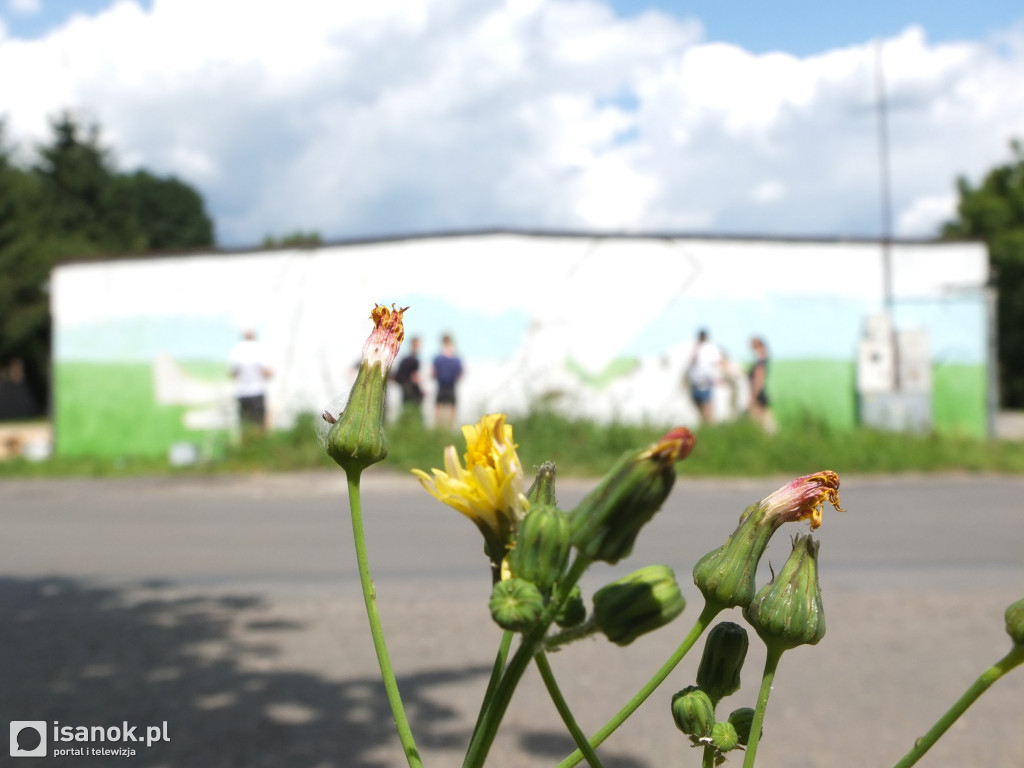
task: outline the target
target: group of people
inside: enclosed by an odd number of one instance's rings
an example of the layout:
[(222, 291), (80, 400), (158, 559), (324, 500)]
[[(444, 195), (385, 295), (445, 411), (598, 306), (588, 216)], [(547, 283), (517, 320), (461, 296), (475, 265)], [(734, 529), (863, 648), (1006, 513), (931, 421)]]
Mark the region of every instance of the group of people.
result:
[[(456, 352), (453, 337), (449, 334), (443, 334), (441, 341), (441, 351), (433, 358), (431, 375), (436, 383), (434, 426), (450, 429), (454, 427), (456, 411), (456, 386), (464, 371), (462, 362)], [(407, 414), (412, 413), (421, 418), (422, 405), (425, 398), (424, 391), (421, 385), (419, 352), (421, 344), (419, 336), (410, 338), (409, 353), (400, 360), (390, 378), (401, 387), (403, 412)]]
[[(714, 402), (714, 390), (717, 384), (727, 376), (726, 359), (722, 352), (710, 339), (707, 330), (701, 329), (698, 333), (695, 346), (686, 372), (691, 396), (698, 409), (702, 423), (711, 424), (715, 423)], [(749, 384), (749, 397), (746, 410), (754, 421), (767, 431), (774, 431), (775, 426), (767, 389), (768, 353), (767, 346), (763, 338), (756, 336), (750, 339), (751, 350), (754, 355), (754, 361), (747, 372)]]
[[(246, 331), (242, 339), (231, 352), (229, 364), (236, 386), (240, 419), (244, 428), (263, 429), (266, 421), (265, 396), (267, 382), (273, 373), (267, 364), (263, 350), (252, 331)], [(719, 382), (727, 379), (726, 359), (722, 352), (710, 339), (707, 330), (700, 329), (686, 374), (691, 396), (704, 424), (715, 424), (714, 391)], [(432, 360), (431, 376), (436, 383), (434, 426), (451, 429), (454, 425), (456, 413), (456, 387), (465, 370), (456, 350), (452, 336), (445, 333), (441, 339), (441, 350)], [(747, 373), (749, 384), (749, 398), (746, 409), (752, 419), (767, 431), (774, 431), (774, 422), (767, 390), (768, 352), (765, 340), (756, 336), (749, 341), (755, 359)], [(401, 389), (403, 412), (420, 418), (425, 394), (421, 384), (420, 337), (411, 337), (407, 355), (401, 359), (390, 377)]]
[[(229, 369), (234, 382), (240, 422), (244, 433), (264, 431), (266, 423), (266, 393), (269, 380), (274, 374), (267, 362), (267, 355), (253, 330), (246, 330), (229, 355)], [(441, 351), (433, 358), (431, 376), (437, 383), (435, 402), (435, 425), (446, 428), (453, 428), (456, 414), (456, 386), (463, 373), (463, 364), (456, 351), (452, 335), (444, 334), (441, 340)], [(421, 387), (419, 354), (421, 342), (417, 336), (410, 339), (409, 352), (399, 363), (390, 378), (401, 387), (403, 411), (413, 410), (420, 416), (425, 391)]]

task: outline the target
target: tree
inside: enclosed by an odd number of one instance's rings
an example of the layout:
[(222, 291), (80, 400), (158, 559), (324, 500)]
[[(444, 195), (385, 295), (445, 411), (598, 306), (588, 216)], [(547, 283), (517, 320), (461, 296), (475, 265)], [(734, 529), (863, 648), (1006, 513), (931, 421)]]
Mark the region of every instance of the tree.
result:
[(39, 407), (45, 407), (49, 385), (48, 377), (50, 324), (46, 288), (50, 265), (38, 249), (38, 186), (31, 175), (13, 165), (3, 137), (3, 124), (0, 122), (0, 369), (5, 369), (17, 360), (24, 374), (27, 385)]
[(997, 322), (999, 375), (1002, 405), (1009, 408), (1024, 408), (1024, 145), (1018, 140), (1011, 142), (1012, 161), (989, 171), (980, 185), (976, 187), (962, 177), (957, 180), (959, 199), (957, 218), (943, 225), (942, 236), (950, 239), (973, 238), (984, 240), (988, 246), (997, 292)]
[(0, 119), (0, 372), (17, 361), (36, 400), (44, 409), (48, 401), (50, 361), (49, 275), (54, 266), (69, 259), (96, 258), (111, 253), (140, 253), (157, 249), (192, 248), (213, 245), (213, 227), (197, 191), (175, 178), (159, 178), (143, 170), (127, 175), (115, 172), (110, 152), (100, 144), (98, 126), (83, 129), (69, 112), (52, 121), (53, 140), (39, 148), (36, 166), (24, 170), (13, 163), (3, 137), (3, 123)]
[(264, 248), (287, 247), (314, 247), (322, 244), (322, 239), (320, 233), (316, 231), (305, 232), (305, 231), (298, 230), (279, 237), (271, 235), (264, 236), (262, 244)]
[(145, 249), (145, 237), (135, 216), (125, 209), (124, 202), (120, 195), (109, 151), (99, 145), (99, 129), (95, 125), (83, 130), (70, 113), (66, 112), (51, 123), (54, 136), (52, 143), (38, 148), (40, 159), (34, 170), (39, 176), (46, 231), (51, 238), (73, 241), (81, 250), (83, 255), (124, 251), (136, 251)]
[(193, 188), (173, 177), (159, 178), (142, 169), (130, 175), (117, 176), (117, 198), (124, 210), (134, 217), (141, 231), (147, 250), (183, 249), (210, 246), (213, 242), (213, 223), (204, 210), (202, 198)]
[(99, 127), (81, 128), (70, 113), (64, 113), (52, 123), (54, 137), (51, 143), (39, 148), (40, 158), (35, 170), (40, 176), (47, 229), (51, 236), (79, 248), (79, 257), (114, 252), (136, 252), (203, 247), (213, 245), (213, 226), (198, 192), (176, 178), (160, 178), (143, 169), (127, 175), (114, 171), (110, 152), (99, 143)]

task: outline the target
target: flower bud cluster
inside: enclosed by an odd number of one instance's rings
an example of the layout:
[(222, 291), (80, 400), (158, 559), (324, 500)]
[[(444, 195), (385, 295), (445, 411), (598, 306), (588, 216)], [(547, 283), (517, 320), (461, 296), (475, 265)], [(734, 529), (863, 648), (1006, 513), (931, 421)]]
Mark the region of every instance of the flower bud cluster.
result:
[(697, 674), (697, 684), (682, 689), (673, 696), (671, 703), (672, 716), (677, 728), (690, 737), (693, 745), (713, 748), (720, 759), (725, 752), (748, 745), (754, 710), (746, 707), (733, 710), (726, 720), (718, 721), (715, 710), (721, 699), (736, 692), (740, 686), (740, 672), (746, 656), (748, 641), (746, 630), (731, 621), (717, 624), (709, 633)]
[[(554, 589), (565, 574), (571, 551), (571, 532), (567, 514), (556, 506), (554, 464), (546, 463), (539, 468), (535, 481), (526, 494), (529, 510), (520, 522), (502, 566), (502, 579), (494, 585), (491, 602), (492, 618), (504, 629), (523, 631), (537, 622), (554, 595)], [(576, 587), (564, 600), (555, 618), (567, 626), (584, 621), (585, 613), (579, 591)]]
[[(555, 602), (546, 618), (569, 632), (574, 638), (599, 629), (616, 644), (624, 645), (677, 617), (686, 605), (672, 571), (664, 566), (650, 566), (604, 587), (595, 594), (592, 620), (584, 626), (587, 611), (575, 581), (582, 567), (560, 592), (558, 585), (566, 578), (573, 546), (578, 553), (577, 565), (585, 567), (597, 559), (612, 563), (629, 553), (642, 526), (658, 511), (675, 481), (675, 463), (689, 455), (695, 442), (690, 431), (678, 427), (647, 448), (626, 454), (591, 493), (568, 515), (557, 506), (554, 464), (546, 463), (539, 468), (536, 479), (525, 495), (529, 510), (506, 540), (507, 555), (502, 563), (501, 582), (494, 585), (492, 615), (503, 628), (520, 631), (530, 624), (522, 617), (537, 600), (522, 584), (534, 588), (542, 606), (534, 621), (539, 621), (544, 608)], [(523, 611), (510, 616), (510, 601), (523, 606)], [(502, 585), (509, 580), (520, 582), (515, 588)]]
[(756, 592), (755, 577), (758, 565), (772, 535), (786, 522), (808, 520), (812, 531), (821, 525), (823, 503), (829, 502), (839, 511), (843, 511), (838, 494), (839, 478), (835, 472), (828, 470), (798, 478), (747, 508), (741, 516), (738, 527), (722, 546), (701, 558), (693, 568), (694, 581), (708, 602), (723, 608), (748, 606)]

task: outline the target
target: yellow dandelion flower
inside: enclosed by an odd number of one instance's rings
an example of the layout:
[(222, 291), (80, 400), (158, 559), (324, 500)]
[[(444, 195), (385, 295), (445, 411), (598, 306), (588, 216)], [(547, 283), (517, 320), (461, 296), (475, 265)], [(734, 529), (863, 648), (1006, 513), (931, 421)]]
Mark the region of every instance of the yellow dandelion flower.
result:
[(485, 549), (493, 565), (499, 566), (529, 505), (523, 491), (524, 475), (512, 436), (512, 426), (506, 423), (506, 414), (488, 414), (479, 423), (461, 427), (467, 448), (464, 457), (464, 468), (453, 444), (444, 450), (444, 470), (433, 468), (431, 476), (419, 469), (412, 470), (425, 489), (438, 500), (456, 509), (475, 523), (485, 537)]

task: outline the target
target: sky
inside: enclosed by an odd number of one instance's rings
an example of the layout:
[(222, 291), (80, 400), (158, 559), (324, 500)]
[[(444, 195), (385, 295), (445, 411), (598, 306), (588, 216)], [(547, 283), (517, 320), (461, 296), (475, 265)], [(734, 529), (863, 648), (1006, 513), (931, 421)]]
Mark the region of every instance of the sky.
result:
[(955, 213), (957, 176), (977, 182), (988, 168), (1010, 160), (1009, 141), (1024, 132), (1024, 5), (1006, 0), (973, 3), (866, 0), (844, 4), (720, 0), (377, 0), (373, 3), (310, 0), (0, 0), (0, 107), (7, 143), (28, 163), (32, 149), (50, 136), (50, 121), (64, 109), (98, 126), (119, 170), (174, 175), (200, 190), (223, 247), (257, 246), (265, 236), (315, 231), (328, 240), (495, 228), (644, 233), (837, 237), (882, 235), (877, 99), (881, 82), (887, 103), (893, 235), (930, 238)]

